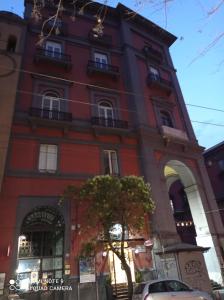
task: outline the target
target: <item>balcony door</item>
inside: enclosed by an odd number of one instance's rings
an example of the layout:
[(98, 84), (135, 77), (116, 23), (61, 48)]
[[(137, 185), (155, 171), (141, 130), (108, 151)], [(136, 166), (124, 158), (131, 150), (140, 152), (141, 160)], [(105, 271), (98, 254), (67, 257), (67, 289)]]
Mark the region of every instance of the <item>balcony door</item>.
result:
[(102, 126), (103, 125), (109, 127), (113, 127), (114, 125), (114, 117), (113, 108), (111, 104), (107, 102), (103, 101), (104, 102), (100, 102), (98, 106), (99, 117), (101, 122), (103, 122)]
[(60, 117), (60, 100), (57, 96), (56, 94), (48, 93), (44, 95), (43, 94), (42, 103), (42, 116), (43, 118), (54, 119), (58, 120)]
[(95, 66), (98, 68), (103, 69), (108, 69), (108, 56), (105, 54), (97, 52), (95, 52), (94, 55)]
[(61, 59), (62, 49), (61, 44), (56, 42), (51, 41), (47, 41), (46, 44), (45, 48), (45, 52), (46, 56), (49, 56), (57, 59)]

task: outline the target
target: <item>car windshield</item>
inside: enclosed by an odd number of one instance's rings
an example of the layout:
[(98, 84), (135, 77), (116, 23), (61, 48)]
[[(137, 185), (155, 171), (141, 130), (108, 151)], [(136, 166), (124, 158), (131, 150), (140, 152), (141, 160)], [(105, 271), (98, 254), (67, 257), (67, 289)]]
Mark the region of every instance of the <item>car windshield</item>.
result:
[(179, 292), (184, 291), (192, 291), (192, 289), (191, 289), (186, 285), (181, 282), (173, 280), (169, 280), (171, 281), (166, 281), (166, 287), (168, 292), (171, 291)]
[(144, 283), (140, 283), (136, 285), (134, 289), (134, 294), (142, 294), (143, 291), (146, 284)]

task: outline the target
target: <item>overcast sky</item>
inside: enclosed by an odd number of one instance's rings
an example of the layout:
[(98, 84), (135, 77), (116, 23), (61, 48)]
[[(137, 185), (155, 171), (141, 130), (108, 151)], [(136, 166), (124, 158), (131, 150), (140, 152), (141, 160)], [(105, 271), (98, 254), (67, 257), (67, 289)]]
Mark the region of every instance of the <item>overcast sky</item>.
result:
[[(219, 24), (223, 24), (224, 16), (224, 4), (213, 14), (209, 15), (208, 12), (222, 1), (216, 0), (174, 0), (168, 1), (167, 9), (162, 5), (155, 5), (151, 2), (164, 2), (161, 0), (143, 0), (143, 5), (136, 6), (136, 2), (141, 3), (141, 0), (132, 1), (127, 0), (120, 2), (134, 10), (139, 10), (139, 13), (177, 36), (177, 41), (170, 48), (171, 54), (184, 97), (196, 135), (200, 145), (208, 148), (219, 142), (224, 141), (224, 101), (223, 97), (224, 65), (224, 37), (220, 39), (215, 45), (211, 47), (210, 51), (203, 54), (208, 47), (213, 42), (224, 32), (224, 28)], [(0, 0), (0, 10), (8, 10), (23, 16), (23, 0), (8, 0), (6, 1)], [(191, 104), (223, 110), (223, 112), (199, 108), (191, 106)], [(118, 1), (109, 0), (108, 4), (112, 6), (116, 6)], [(215, 126), (208, 123), (223, 124), (223, 126)], [(196, 122), (204, 122), (209, 124), (201, 124)]]

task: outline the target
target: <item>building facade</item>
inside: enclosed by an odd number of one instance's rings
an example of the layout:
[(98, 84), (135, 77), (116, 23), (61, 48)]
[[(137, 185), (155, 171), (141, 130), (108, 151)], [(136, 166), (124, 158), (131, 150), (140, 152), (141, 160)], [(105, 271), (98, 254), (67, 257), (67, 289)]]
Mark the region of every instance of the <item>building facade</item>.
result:
[[(209, 277), (222, 283), (221, 273), (223, 241), (223, 230), (220, 217), (205, 213), (217, 209), (216, 203), (211, 201), (213, 194), (203, 161), (202, 149), (196, 141), (168, 49), (177, 39), (171, 34), (139, 15), (127, 19), (128, 8), (120, 4), (115, 8), (107, 7), (107, 15), (103, 23), (104, 29), (103, 35), (99, 35), (96, 29), (100, 21), (95, 16), (101, 7), (98, 3), (87, 5), (77, 2), (78, 15), (70, 17), (74, 7), (69, 2), (64, 3), (66, 10), (55, 22), (46, 21), (45, 34), (51, 33), (40, 46), (40, 32), (44, 20), (53, 17), (56, 8), (49, 1), (43, 10), (43, 19), (37, 23), (32, 18), (32, 1), (25, 0), (25, 18), (28, 27), (21, 70), (7, 161), (0, 199), (1, 237), (2, 261), (0, 273), (5, 274), (5, 292), (10, 279), (17, 279), (25, 299), (39, 299), (40, 293), (33, 292), (32, 288), (44, 280), (62, 279), (72, 290), (56, 293), (52, 291), (42, 296), (51, 299), (106, 299), (105, 279), (109, 274), (112, 284), (125, 283), (126, 279), (117, 259), (110, 251), (99, 252), (94, 260), (82, 261), (79, 257), (79, 247), (82, 240), (82, 215), (78, 213), (74, 204), (67, 201), (62, 207), (57, 204), (66, 186), (70, 184), (78, 185), (94, 175), (101, 174), (143, 176), (151, 185), (156, 208), (150, 227), (143, 236), (136, 239), (134, 244), (127, 241), (126, 251), (134, 282), (139, 271), (145, 279), (170, 276), (182, 279), (195, 287), (210, 291)], [(181, 191), (186, 203), (184, 217), (177, 218), (178, 208), (175, 202), (174, 183)], [(184, 226), (192, 229), (181, 230)]]
[(223, 204), (224, 198), (224, 149), (224, 142), (222, 142), (206, 150), (203, 155), (204, 155), (205, 163), (206, 167), (211, 183), (214, 193), (215, 199), (217, 203), (219, 210), (217, 213), (221, 215), (221, 217), (223, 225), (224, 225), (224, 208)]
[(18, 16), (10, 12), (0, 11), (0, 30), (1, 34), (0, 41), (0, 63), (1, 67), (0, 74), (0, 83), (1, 87), (0, 92), (0, 118), (1, 122), (0, 135), (0, 146), (1, 144), (0, 153), (0, 191), (4, 174), (5, 166), (9, 140), (14, 108), (16, 98), (16, 94), (19, 76), (19, 71), (21, 64), (22, 55), (24, 47), (26, 26), (24, 20)]

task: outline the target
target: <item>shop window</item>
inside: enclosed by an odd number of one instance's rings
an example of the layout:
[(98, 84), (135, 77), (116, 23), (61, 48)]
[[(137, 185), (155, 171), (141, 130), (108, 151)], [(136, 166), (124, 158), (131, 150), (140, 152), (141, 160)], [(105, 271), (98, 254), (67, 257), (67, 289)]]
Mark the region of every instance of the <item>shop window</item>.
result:
[(40, 147), (39, 157), (39, 161), (38, 168), (40, 172), (47, 173), (55, 173), (57, 169), (57, 159), (58, 149), (57, 145), (41, 144)]
[(15, 36), (11, 35), (10, 35), (7, 42), (7, 51), (10, 52), (14, 52), (16, 51), (17, 39)]
[(18, 239), (18, 261), (17, 274), (21, 291), (22, 290), (30, 290), (33, 286), (31, 285), (46, 284), (48, 278), (63, 278), (63, 263), (64, 241), (64, 221), (61, 215), (57, 211), (52, 208), (46, 207), (41, 207), (34, 210), (26, 216), (22, 224), (20, 235)]
[(113, 150), (104, 150), (104, 174), (117, 175), (119, 175), (118, 161), (117, 156), (117, 152)]

